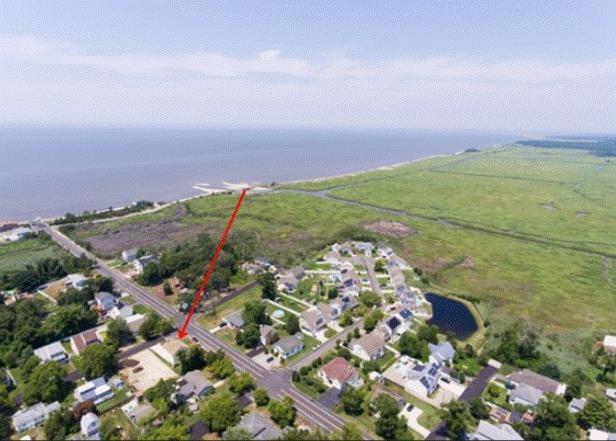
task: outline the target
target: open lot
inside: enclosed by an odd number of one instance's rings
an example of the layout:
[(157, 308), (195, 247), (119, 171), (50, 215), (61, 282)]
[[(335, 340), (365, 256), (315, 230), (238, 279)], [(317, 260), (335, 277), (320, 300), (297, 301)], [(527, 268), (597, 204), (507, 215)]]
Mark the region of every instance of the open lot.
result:
[(120, 375), (124, 378), (126, 383), (135, 389), (136, 395), (140, 396), (148, 389), (156, 385), (159, 380), (167, 380), (177, 377), (176, 372), (172, 369), (149, 349), (147, 349), (131, 356), (129, 360), (134, 360), (138, 362), (137, 366), (127, 367), (120, 371)]
[(64, 252), (52, 242), (38, 238), (24, 239), (16, 242), (4, 243), (0, 243), (0, 273), (14, 270), (21, 269), (26, 265), (35, 263), (38, 260), (51, 257), (57, 257), (59, 253)]
[(219, 325), (225, 315), (243, 308), (243, 305), (247, 302), (261, 299), (261, 288), (257, 286), (220, 305), (213, 311), (209, 313), (199, 315), (197, 319), (201, 324), (209, 329), (211, 329)]

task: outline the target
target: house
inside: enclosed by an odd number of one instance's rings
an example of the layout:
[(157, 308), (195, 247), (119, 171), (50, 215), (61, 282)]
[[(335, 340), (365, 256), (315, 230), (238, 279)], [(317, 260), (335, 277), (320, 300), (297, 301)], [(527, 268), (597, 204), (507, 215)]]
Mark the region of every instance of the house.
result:
[(569, 404), (568, 408), (571, 413), (574, 414), (578, 413), (584, 409), (587, 400), (584, 398), (573, 398)]
[(83, 436), (87, 439), (100, 439), (98, 436), (101, 424), (99, 417), (95, 413), (90, 412), (82, 416), (80, 423), (81, 431)]
[(384, 323), (379, 323), (373, 333), (381, 338), (385, 341), (389, 341), (392, 337), (393, 336), (393, 332), (392, 331), (388, 325)]
[(426, 364), (418, 364), (411, 368), (406, 365), (405, 376), (406, 380), (405, 389), (417, 396), (427, 397), (433, 394), (437, 390), (439, 381), (442, 377), (443, 373), (440, 365), (433, 363)]
[(364, 253), (365, 256), (370, 257), (374, 249), (374, 245), (372, 243), (368, 242), (357, 242), (357, 241), (352, 243), (353, 246), (358, 250)]
[(353, 309), (359, 305), (357, 298), (349, 293), (349, 291), (345, 291), (345, 294), (341, 297), (339, 297), (331, 302), (330, 304), (338, 309), (341, 313), (345, 311)]
[(101, 312), (106, 312), (111, 310), (117, 303), (117, 299), (111, 294), (107, 292), (100, 292), (95, 295), (95, 299), (97, 307)]
[(85, 349), (92, 344), (101, 343), (96, 332), (94, 329), (90, 329), (79, 334), (77, 334), (71, 337), (70, 342), (71, 348), (74, 353), (78, 355), (81, 355)]
[(512, 441), (524, 441), (524, 438), (519, 435), (512, 427), (507, 424), (493, 424), (485, 420), (481, 420), (475, 432), (468, 437), (472, 440), (478, 440), (485, 441), (483, 440)]
[(616, 388), (611, 388), (606, 390), (606, 395), (608, 399), (614, 402), (616, 402)]
[(263, 272), (264, 270), (265, 269), (256, 263), (246, 262), (241, 265), (241, 269), (249, 275), (255, 275)]
[(262, 346), (266, 346), (271, 344), (278, 340), (278, 334), (272, 326), (268, 325), (260, 325), (260, 339)]
[(393, 250), (391, 247), (384, 245), (379, 245), (377, 248), (377, 253), (380, 257), (387, 258), (393, 254)]
[(242, 315), (242, 311), (240, 310), (241, 311), (236, 311), (229, 314), (223, 317), (223, 322), (230, 327), (235, 329), (239, 329), (243, 328), (244, 324), (245, 324)]
[(137, 272), (142, 273), (149, 263), (157, 263), (158, 260), (156, 256), (152, 255), (147, 255), (141, 257), (134, 260), (133, 263), (134, 268)]
[(608, 335), (607, 334), (604, 338), (603, 343), (603, 347), (605, 351), (607, 354), (616, 355), (616, 336)]
[(266, 417), (256, 412), (251, 412), (242, 416), (239, 423), (236, 427), (244, 429), (249, 434), (251, 439), (256, 440), (270, 440), (282, 438), (283, 432)]
[(606, 441), (616, 441), (616, 433), (612, 433), (601, 430), (595, 429), (590, 429), (589, 432), (588, 438), (589, 440)]
[(98, 377), (76, 388), (74, 394), (75, 399), (80, 402), (87, 401), (91, 401), (95, 404), (101, 403), (111, 398), (114, 394), (111, 388), (107, 385), (104, 377)]
[(385, 350), (385, 341), (380, 336), (370, 333), (372, 334), (366, 334), (350, 343), (350, 348), (352, 353), (364, 361), (376, 360), (384, 356)]
[(5, 236), (7, 241), (10, 242), (15, 242), (20, 240), (31, 234), (33, 234), (33, 232), (30, 228), (24, 227), (19, 227), (12, 230)]
[(87, 284), (88, 280), (88, 279), (81, 274), (71, 274), (66, 277), (66, 283), (67, 285), (79, 290), (83, 289)]
[(144, 314), (141, 314), (137, 313), (139, 314), (134, 314), (126, 318), (125, 320), (130, 330), (133, 334), (137, 333), (142, 323), (145, 321), (146, 317)]
[(326, 364), (319, 370), (318, 375), (326, 384), (337, 389), (342, 390), (347, 384), (355, 388), (363, 386), (363, 382), (359, 376), (355, 368), (350, 365), (343, 357), (336, 357)]
[(12, 421), (15, 428), (16, 432), (21, 432), (28, 429), (36, 427), (46, 421), (52, 413), (61, 409), (60, 403), (57, 401), (49, 404), (39, 403), (24, 409), (16, 412), (12, 417)]
[(288, 292), (292, 292), (296, 290), (298, 286), (299, 282), (295, 276), (291, 274), (286, 274), (288, 275), (283, 275), (278, 277), (277, 282), (277, 289), (281, 291)]
[(427, 344), (430, 351), (430, 359), (433, 363), (440, 364), (453, 360), (455, 353), (453, 346), (448, 342), (445, 342), (437, 344)]
[(318, 304), (317, 307), (323, 317), (325, 322), (328, 323), (337, 319), (338, 319), (342, 312), (342, 308), (338, 302), (333, 302), (329, 304), (322, 303)]
[(527, 369), (510, 374), (509, 383), (516, 388), (510, 394), (509, 400), (511, 404), (519, 403), (528, 406), (533, 406), (537, 405), (540, 399), (547, 393), (552, 393), (563, 396), (566, 390), (566, 385), (543, 375), (534, 372)]
[(204, 396), (214, 391), (214, 386), (204, 375), (200, 370), (194, 370), (186, 373), (178, 382), (176, 395), (182, 403), (183, 402), (193, 397), (200, 400)]
[(300, 315), (300, 326), (307, 331), (313, 334), (315, 334), (326, 326), (326, 321), (323, 315), (320, 310), (316, 308), (312, 308), (302, 312)]
[(131, 263), (137, 259), (138, 257), (138, 249), (136, 248), (131, 248), (133, 249), (126, 250), (122, 252), (122, 260), (126, 263)]
[(69, 357), (65, 350), (63, 346), (60, 342), (54, 342), (52, 343), (34, 350), (34, 354), (40, 359), (44, 362), (50, 361), (67, 362)]
[(323, 260), (327, 263), (328, 263), (334, 267), (338, 267), (343, 263), (343, 259), (337, 251), (331, 250), (325, 254)]
[(173, 366), (179, 364), (178, 352), (182, 350), (187, 349), (188, 346), (180, 340), (175, 338), (173, 339), (169, 339), (162, 343), (159, 343), (151, 347), (150, 350), (152, 351), (170, 365)]
[(279, 354), (283, 359), (287, 359), (300, 352), (304, 349), (304, 344), (301, 338), (295, 335), (291, 335), (281, 339), (275, 343), (273, 348), (275, 353)]
[(131, 422), (136, 423), (149, 416), (153, 413), (155, 409), (148, 402), (139, 403), (138, 399), (135, 398), (129, 402), (121, 407), (122, 411)]
[(130, 316), (134, 315), (134, 305), (126, 305), (118, 307), (119, 306), (115, 305), (107, 312), (107, 316), (112, 319), (121, 318), (125, 320)]

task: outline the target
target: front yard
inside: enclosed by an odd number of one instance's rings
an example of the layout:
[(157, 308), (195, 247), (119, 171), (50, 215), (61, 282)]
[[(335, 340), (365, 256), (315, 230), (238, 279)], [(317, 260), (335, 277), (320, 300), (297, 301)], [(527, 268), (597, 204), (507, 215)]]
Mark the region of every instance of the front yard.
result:
[(213, 311), (204, 314), (200, 314), (197, 319), (200, 324), (208, 329), (211, 329), (219, 325), (225, 315), (243, 308), (244, 304), (247, 302), (261, 299), (261, 290), (260, 286), (257, 286), (220, 305)]

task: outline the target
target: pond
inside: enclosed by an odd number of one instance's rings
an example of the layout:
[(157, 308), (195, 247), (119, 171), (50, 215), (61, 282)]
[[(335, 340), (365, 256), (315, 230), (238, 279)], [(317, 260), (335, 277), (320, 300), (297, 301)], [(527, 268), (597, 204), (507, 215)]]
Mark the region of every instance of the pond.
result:
[(462, 340), (471, 336), (478, 328), (477, 322), (471, 312), (465, 304), (456, 300), (434, 293), (426, 293), (425, 298), (432, 304), (433, 316), (428, 322), (428, 324), (437, 326), (442, 332), (452, 334), (457, 338)]

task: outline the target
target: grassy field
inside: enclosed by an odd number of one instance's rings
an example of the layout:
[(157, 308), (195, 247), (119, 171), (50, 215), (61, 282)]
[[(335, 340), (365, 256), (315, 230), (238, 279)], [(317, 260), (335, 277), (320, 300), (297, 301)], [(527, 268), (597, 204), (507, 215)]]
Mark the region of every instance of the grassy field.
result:
[(261, 287), (255, 287), (220, 305), (213, 312), (199, 315), (197, 320), (202, 325), (209, 329), (213, 328), (219, 324), (224, 316), (232, 312), (242, 309), (244, 304), (247, 302), (261, 299)]
[(16, 270), (24, 267), (25, 265), (33, 263), (40, 259), (52, 257), (56, 257), (60, 250), (53, 242), (36, 238), (25, 239), (15, 242), (0, 244), (0, 272)]
[[(329, 189), (329, 194), (340, 199), (327, 199), (325, 194), (280, 192), (248, 196), (234, 228), (256, 232), (262, 245), (259, 254), (268, 255), (284, 266), (301, 262), (320, 253), (330, 243), (358, 236), (388, 243), (411, 264), (426, 271), (434, 284), (452, 293), (474, 298), (481, 317), (491, 323), (486, 332), (493, 335), (509, 323), (525, 323), (543, 335), (542, 346), (567, 370), (586, 360), (584, 356), (594, 338), (608, 331), (615, 332), (613, 314), (616, 309), (616, 264), (611, 256), (616, 250), (616, 163), (577, 151), (561, 151), (524, 148), (499, 148), (480, 153), (434, 158), (404, 166), (341, 178), (295, 185), (287, 188), (318, 190)], [(106, 223), (79, 226), (70, 235), (88, 241), (130, 232), (162, 230), (165, 225), (179, 223), (182, 228), (173, 230), (182, 238), (205, 232), (219, 234), (235, 201), (236, 195), (217, 195), (197, 199), (159, 212)], [(394, 221), (411, 228), (410, 235), (368, 232), (363, 226), (378, 221)], [(148, 236), (160, 246), (167, 244), (165, 237)]]

